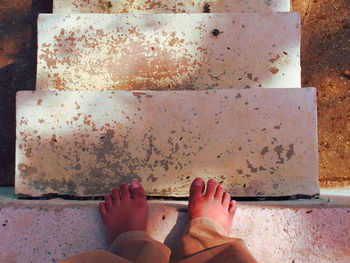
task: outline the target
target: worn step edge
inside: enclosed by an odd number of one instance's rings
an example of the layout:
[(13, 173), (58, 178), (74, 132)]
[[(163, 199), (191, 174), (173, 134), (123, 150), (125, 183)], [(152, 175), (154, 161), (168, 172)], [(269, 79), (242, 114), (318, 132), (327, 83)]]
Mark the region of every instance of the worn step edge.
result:
[(244, 12), (286, 12), (290, 11), (290, 0), (257, 0), (253, 1), (231, 0), (210, 0), (206, 1), (198, 0), (165, 0), (161, 1), (157, 0), (145, 1), (132, 1), (126, 0), (118, 1), (114, 0), (110, 1), (105, 0), (97, 2), (93, 0), (53, 0), (53, 13), (199, 13)]

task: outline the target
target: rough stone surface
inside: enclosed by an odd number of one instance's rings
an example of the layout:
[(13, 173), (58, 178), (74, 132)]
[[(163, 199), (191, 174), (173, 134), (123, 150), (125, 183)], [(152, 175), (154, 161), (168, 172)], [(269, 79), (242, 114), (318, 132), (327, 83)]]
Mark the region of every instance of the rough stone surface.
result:
[(299, 54), (300, 42), (299, 13), (257, 13), (253, 14), (176, 14), (150, 15), (127, 14), (39, 15), (37, 90), (129, 90), (142, 89), (165, 90), (200, 89), (249, 88), (290, 88), (301, 87)]
[(319, 159), (319, 164), (320, 184), (324, 187), (350, 187), (350, 62), (350, 46), (349, 42), (350, 36), (350, 4), (349, 0), (332, 0), (302, 1), (293, 1), (294, 10), (301, 12), (302, 18), (302, 47), (301, 52), (302, 76), (302, 84), (305, 86), (313, 86), (317, 87), (318, 95)]
[[(350, 261), (349, 245), (350, 241), (350, 205), (349, 198), (343, 200), (340, 204), (329, 197), (324, 201), (319, 200), (284, 202), (238, 202), (238, 207), (232, 229), (231, 236), (241, 238), (245, 241), (249, 249), (259, 262), (274, 263), (288, 262), (305, 263), (346, 263)], [(0, 262), (32, 263), (40, 263), (55, 262), (73, 255), (94, 249), (106, 249), (106, 244), (102, 232), (101, 220), (99, 215), (97, 201), (64, 201), (60, 200), (40, 201), (17, 201), (1, 199), (0, 204)], [(177, 202), (167, 203), (150, 201), (149, 227), (148, 231), (152, 237), (168, 245), (171, 249), (175, 250), (179, 243), (179, 239), (187, 222), (186, 202)]]
[(290, 89), (262, 89), (195, 91), (154, 91), (58, 92), (42, 91), (17, 93), (17, 130), (16, 189), (18, 193), (36, 196), (49, 193), (83, 196), (99, 196), (120, 183), (135, 178), (142, 181), (149, 195), (164, 196), (187, 196), (187, 186), (195, 177), (214, 178), (222, 183), (233, 196), (287, 196), (299, 194), (313, 195), (318, 193), (317, 158), (316, 104), (315, 89)]
[(150, 14), (175, 13), (222, 13), (226, 12), (230, 13), (251, 12), (286, 12), (290, 11), (290, 0), (210, 0), (206, 1), (200, 0), (151, 0), (147, 1), (141, 0), (132, 1), (128, 0), (75, 0), (53, 0), (53, 12), (56, 13), (68, 14), (75, 13), (145, 13)]

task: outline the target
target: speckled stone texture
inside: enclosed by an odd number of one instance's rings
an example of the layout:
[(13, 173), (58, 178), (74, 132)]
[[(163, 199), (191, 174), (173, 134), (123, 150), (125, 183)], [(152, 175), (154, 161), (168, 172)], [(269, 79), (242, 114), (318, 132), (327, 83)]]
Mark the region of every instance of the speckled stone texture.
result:
[[(340, 205), (314, 200), (316, 201), (302, 201), (271, 203), (252, 202), (248, 203), (238, 202), (238, 207), (232, 229), (231, 236), (243, 238), (249, 249), (259, 262), (274, 263), (288, 262), (303, 263), (348, 263), (350, 259), (349, 247), (350, 241), (350, 204)], [(54, 262), (93, 249), (106, 249), (106, 245), (102, 231), (102, 225), (97, 206), (97, 202), (79, 202), (51, 200), (52, 201), (0, 201), (0, 262), (9, 263), (41, 263)], [(151, 202), (148, 231), (152, 237), (164, 243), (174, 250), (179, 243), (179, 238), (187, 222), (186, 203), (168, 205)]]
[(291, 88), (300, 87), (300, 22), (298, 13), (252, 13), (248, 14), (128, 14), (110, 14), (40, 15), (38, 22), (38, 61), (36, 90), (132, 90), (149, 89), (156, 90), (210, 89), (239, 88)]
[(214, 178), (222, 183), (233, 196), (289, 196), (298, 194), (311, 195), (318, 194), (316, 107), (315, 89), (311, 88), (299, 89), (266, 89), (191, 91), (152, 91), (58, 92), (42, 91), (17, 93), (16, 192), (34, 196), (51, 193), (81, 196), (102, 196), (114, 186), (134, 178), (142, 181), (149, 196), (188, 196), (187, 186), (195, 177)]
[(145, 13), (150, 14), (159, 13), (157, 14), (166, 13), (222, 13), (226, 12), (230, 13), (251, 12), (286, 12), (290, 11), (290, 0), (210, 0), (206, 1), (200, 0), (151, 0), (147, 1), (141, 0), (110, 0), (112, 1), (104, 0), (53, 0), (53, 12), (65, 14), (72, 13)]

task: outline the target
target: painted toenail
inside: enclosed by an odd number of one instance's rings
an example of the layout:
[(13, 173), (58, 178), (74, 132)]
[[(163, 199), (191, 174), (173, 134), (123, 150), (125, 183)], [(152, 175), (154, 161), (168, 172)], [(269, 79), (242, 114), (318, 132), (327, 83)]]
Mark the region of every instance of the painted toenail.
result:
[(138, 181), (132, 181), (131, 184), (130, 188), (133, 189), (141, 188), (139, 187), (141, 186), (140, 183)]
[(193, 183), (195, 186), (201, 186), (202, 184), (202, 179), (200, 178), (196, 178)]

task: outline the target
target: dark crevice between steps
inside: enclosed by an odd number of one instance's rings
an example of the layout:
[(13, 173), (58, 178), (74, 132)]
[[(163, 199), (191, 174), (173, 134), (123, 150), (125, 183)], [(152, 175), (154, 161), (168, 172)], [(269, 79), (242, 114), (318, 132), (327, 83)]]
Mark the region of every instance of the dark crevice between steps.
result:
[[(234, 200), (239, 201), (285, 201), (292, 200), (309, 199), (307, 200), (319, 199), (319, 194), (310, 195), (296, 194), (298, 195), (286, 196), (268, 196), (260, 197), (262, 196), (256, 197), (233, 197)], [(50, 194), (46, 194), (40, 197), (33, 197), (26, 195), (20, 194), (16, 194), (17, 198), (23, 200), (48, 200), (57, 198), (67, 200), (77, 200), (81, 201), (88, 200), (103, 200), (104, 198), (103, 196), (89, 197), (90, 196), (84, 197), (80, 197), (69, 195)], [(175, 197), (153, 196), (147, 196), (147, 200), (172, 201), (187, 201), (189, 197)]]
[(15, 150), (16, 128), (16, 117), (15, 100), (17, 91), (26, 90), (34, 90), (36, 85), (37, 43), (37, 21), (39, 13), (52, 13), (53, 0), (28, 0), (16, 1), (12, 4), (11, 0), (3, 0), (0, 5), (3, 9), (1, 13), (0, 24), (0, 47), (5, 43), (12, 44), (12, 48), (5, 50), (0, 49), (0, 53), (3, 58), (9, 58), (11, 62), (8, 64), (0, 67), (0, 143), (0, 160), (1, 164), (0, 175), (0, 186), (13, 186), (15, 179)]

